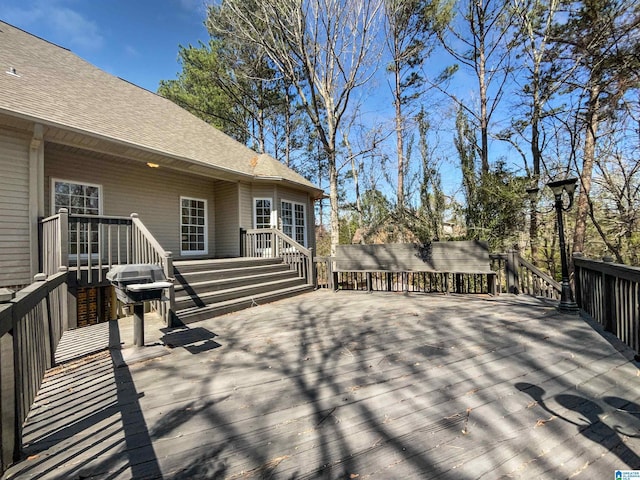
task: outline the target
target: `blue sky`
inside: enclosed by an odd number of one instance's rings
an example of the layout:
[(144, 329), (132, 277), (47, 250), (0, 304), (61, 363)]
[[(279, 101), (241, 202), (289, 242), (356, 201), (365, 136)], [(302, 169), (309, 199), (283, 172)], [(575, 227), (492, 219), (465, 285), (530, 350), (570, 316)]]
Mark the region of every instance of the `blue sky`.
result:
[(179, 45), (197, 44), (198, 40), (207, 41), (208, 35), (203, 23), (206, 9), (204, 0), (1, 0), (0, 5), (0, 19), (26, 31), (69, 49), (84, 59), (108, 72), (149, 90), (155, 92), (160, 80), (173, 79), (181, 69), (177, 61)]
[[(102, 69), (155, 93), (161, 80), (175, 79), (181, 67), (177, 60), (179, 45), (195, 45), (200, 41), (206, 42), (209, 37), (203, 22), (206, 14), (206, 4), (212, 0), (0, 0), (0, 19), (37, 36), (69, 49), (79, 56)], [(442, 159), (443, 185), (447, 193), (455, 194), (460, 187), (460, 175), (455, 166), (457, 162), (450, 141), (454, 132), (450, 125), (443, 135), (440, 154)], [(392, 120), (391, 101), (386, 80), (380, 80), (370, 89), (362, 93), (366, 97), (365, 104), (369, 115), (377, 116), (382, 112), (390, 111), (387, 121)], [(468, 90), (464, 72), (458, 72), (457, 83)], [(440, 56), (436, 63), (448, 64), (452, 61)], [(497, 146), (501, 153), (506, 150), (503, 144)], [(442, 67), (436, 65), (437, 74)], [(436, 115), (443, 113), (436, 110)], [(391, 186), (389, 192), (396, 188)]]

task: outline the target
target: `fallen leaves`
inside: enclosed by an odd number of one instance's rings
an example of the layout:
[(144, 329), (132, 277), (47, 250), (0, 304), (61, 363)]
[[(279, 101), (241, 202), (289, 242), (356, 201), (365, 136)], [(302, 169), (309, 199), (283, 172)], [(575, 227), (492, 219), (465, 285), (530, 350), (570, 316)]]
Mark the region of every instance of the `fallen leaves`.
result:
[(553, 415), (547, 419), (538, 419), (535, 425), (535, 428), (543, 426), (547, 423), (555, 419), (556, 417), (557, 416)]

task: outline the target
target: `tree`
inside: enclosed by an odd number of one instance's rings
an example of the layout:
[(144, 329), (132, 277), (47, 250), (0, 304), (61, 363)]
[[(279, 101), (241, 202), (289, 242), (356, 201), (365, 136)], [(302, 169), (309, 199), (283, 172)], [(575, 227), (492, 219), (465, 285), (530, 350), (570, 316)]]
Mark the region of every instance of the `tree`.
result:
[(404, 110), (416, 100), (420, 98), (425, 81), (421, 71), (425, 61), (433, 51), (437, 33), (442, 31), (450, 21), (453, 4), (451, 0), (384, 0), (385, 10), (386, 42), (391, 59), (387, 69), (392, 75), (392, 89), (395, 118), (397, 168), (397, 209), (402, 210), (405, 205), (404, 179), (407, 168), (404, 142), (407, 115)]
[(504, 161), (495, 162), (493, 171), (482, 172), (477, 163), (475, 133), (463, 109), (459, 107), (456, 119), (456, 134), (454, 141), (460, 160), (463, 177), (463, 186), (466, 199), (465, 218), (468, 239), (487, 239), (492, 249), (500, 249), (513, 245), (517, 240), (517, 235), (524, 225), (524, 210), (523, 193), (528, 179), (519, 177), (507, 169)]
[[(478, 147), (482, 174), (489, 172), (490, 164), (488, 147), (489, 141), (489, 126), (503, 95), (511, 68), (510, 49), (508, 43), (508, 34), (512, 25), (512, 12), (509, 0), (466, 0), (461, 8), (460, 23), (466, 26), (466, 30), (458, 30), (452, 27), (447, 28), (448, 35), (440, 34), (441, 44), (453, 57), (458, 62), (473, 72), (478, 85), (478, 105), (476, 109), (452, 94), (454, 101), (471, 116), (477, 125), (480, 132), (480, 141)], [(446, 70), (443, 76), (447, 77), (456, 72), (457, 65)], [(457, 45), (461, 45), (460, 49), (453, 48)]]
[[(523, 100), (524, 113), (521, 117), (512, 116), (510, 129), (500, 133), (499, 138), (509, 142), (521, 152), (525, 168), (530, 179), (530, 187), (539, 188), (544, 145), (542, 137), (543, 121), (549, 114), (547, 106), (551, 98), (557, 91), (561, 83), (548, 57), (550, 37), (555, 16), (561, 0), (514, 0), (515, 17), (518, 21), (512, 42), (521, 53), (519, 57), (522, 61), (520, 65), (520, 72), (523, 82), (520, 94)], [(531, 202), (529, 233), (531, 244), (532, 263), (536, 263), (538, 255), (538, 223), (537, 202)], [(532, 167), (529, 167), (526, 155), (514, 137), (514, 133), (528, 144)]]
[(581, 108), (575, 112), (584, 135), (582, 164), (575, 169), (579, 172), (580, 186), (576, 209), (576, 221), (573, 239), (573, 252), (584, 252), (590, 204), (589, 198), (600, 124), (614, 113), (619, 102), (630, 88), (637, 88), (639, 65), (638, 45), (639, 21), (638, 12), (633, 3), (626, 0), (586, 0), (582, 2), (565, 2), (564, 21), (554, 25), (555, 60), (562, 63), (573, 72), (567, 84), (567, 92), (579, 92), (582, 100)]
[(613, 255), (618, 263), (640, 264), (640, 158), (638, 154), (639, 141), (637, 131), (637, 121), (631, 117), (627, 110), (620, 117), (608, 120), (605, 130), (611, 133), (598, 144), (598, 152), (595, 159), (592, 195), (589, 201), (589, 216), (594, 227), (606, 247), (606, 251), (595, 251), (591, 249), (586, 252), (589, 256)]
[[(161, 80), (158, 90), (158, 94), (174, 102), (200, 118), (241, 142), (246, 143), (248, 139), (247, 122), (247, 112), (237, 101), (239, 94), (234, 92), (230, 95), (228, 90), (221, 87), (221, 83), (214, 79), (220, 79), (228, 75), (220, 59), (218, 42), (212, 40), (206, 45), (202, 43), (198, 47), (190, 46), (179, 46), (179, 60), (182, 65), (182, 71), (175, 80)], [(230, 83), (227, 79), (223, 83)]]
[(475, 230), (477, 226), (477, 212), (479, 208), (477, 194), (477, 187), (479, 180), (476, 165), (477, 161), (476, 148), (477, 143), (475, 134), (470, 123), (467, 115), (463, 107), (459, 106), (456, 115), (456, 134), (454, 137), (454, 143), (459, 157), (462, 175), (462, 183), (466, 201), (465, 216), (465, 223), (468, 230)]
[(442, 238), (445, 206), (445, 196), (441, 184), (441, 177), (437, 164), (429, 147), (428, 136), (428, 132), (431, 127), (424, 109), (425, 108), (421, 109), (416, 118), (419, 134), (419, 151), (422, 162), (422, 180), (420, 184), (420, 205), (418, 216), (424, 220), (425, 231), (420, 237), (438, 240)]
[[(256, 0), (250, 3), (243, 0), (225, 0), (221, 5), (218, 14), (223, 15), (231, 31), (244, 43), (257, 46), (263, 51), (274, 67), (296, 90), (301, 106), (307, 114), (316, 132), (326, 154), (329, 173), (331, 216), (331, 232), (332, 254), (339, 241), (339, 218), (337, 152), (339, 129), (354, 90), (366, 83), (370, 75), (370, 60), (377, 58), (375, 45), (381, 5), (378, 1), (352, 0)], [(211, 24), (217, 29), (225, 26), (215, 21)]]

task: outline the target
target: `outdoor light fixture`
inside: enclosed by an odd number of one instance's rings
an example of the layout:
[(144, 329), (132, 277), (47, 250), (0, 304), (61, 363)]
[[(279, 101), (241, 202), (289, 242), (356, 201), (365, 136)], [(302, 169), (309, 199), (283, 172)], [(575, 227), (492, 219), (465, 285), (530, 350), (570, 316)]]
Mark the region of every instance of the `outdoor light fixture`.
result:
[(528, 194), (529, 199), (532, 203), (536, 202), (538, 196), (539, 190), (537, 187), (533, 187), (533, 188), (526, 189), (526, 193)]
[[(563, 212), (569, 210), (573, 204), (574, 194), (577, 182), (577, 178), (568, 178), (568, 179), (553, 181), (546, 184), (552, 190), (555, 200), (555, 207), (557, 218), (562, 272), (561, 289), (561, 298), (558, 310), (564, 313), (578, 313), (578, 307), (574, 300), (569, 280), (569, 273), (565, 240), (564, 231)], [(565, 208), (564, 204), (563, 197), (566, 192), (569, 202)], [(527, 189), (531, 199), (532, 193)]]
[(146, 165), (151, 168), (159, 168), (159, 164), (154, 163), (150, 162), (147, 162)]

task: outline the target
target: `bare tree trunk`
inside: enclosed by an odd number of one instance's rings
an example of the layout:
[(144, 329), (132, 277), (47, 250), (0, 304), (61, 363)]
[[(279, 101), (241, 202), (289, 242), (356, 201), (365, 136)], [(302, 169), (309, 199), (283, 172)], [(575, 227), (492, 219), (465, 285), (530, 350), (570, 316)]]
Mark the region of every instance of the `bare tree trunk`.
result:
[(478, 18), (477, 27), (479, 32), (478, 37), (479, 43), (477, 52), (478, 56), (478, 76), (480, 100), (480, 119), (481, 141), (481, 150), (480, 154), (481, 160), (481, 171), (483, 175), (489, 172), (488, 145), (488, 120), (487, 101), (486, 65), (485, 46), (485, 37), (486, 33), (485, 28), (484, 10), (479, 3), (476, 8), (478, 13)]
[(404, 177), (405, 165), (404, 156), (403, 133), (402, 105), (401, 98), (402, 89), (401, 88), (400, 67), (399, 62), (396, 61), (394, 76), (395, 82), (394, 98), (395, 114), (396, 141), (397, 161), (397, 209), (400, 211), (404, 209)]
[[(531, 123), (531, 147), (533, 170), (533, 184), (537, 189), (540, 176), (541, 153), (539, 145), (540, 140), (539, 137), (540, 103), (537, 99), (538, 95), (536, 90), (534, 94), (533, 111)], [(530, 229), (529, 233), (531, 245), (531, 260), (534, 265), (537, 265), (538, 257), (538, 215), (537, 202), (532, 202), (530, 214)]]
[(336, 248), (339, 243), (339, 221), (338, 182), (338, 172), (336, 166), (335, 151), (330, 154), (334, 158), (330, 158), (329, 163), (330, 196), (330, 206), (331, 242), (331, 255), (335, 257), (337, 248)]
[(586, 117), (587, 121), (586, 130), (582, 170), (580, 173), (580, 190), (577, 203), (576, 220), (573, 242), (572, 252), (583, 252), (586, 238), (586, 223), (589, 213), (589, 196), (591, 188), (592, 174), (595, 157), (595, 149), (596, 139), (599, 123), (600, 93), (600, 86), (598, 82), (592, 81), (589, 92), (589, 98)]
[(292, 144), (293, 129), (292, 122), (293, 121), (291, 112), (290, 107), (292, 101), (288, 86), (285, 89), (285, 104), (284, 108), (285, 120), (284, 124), (285, 126), (285, 152), (284, 156), (285, 160), (285, 166), (290, 167)]

